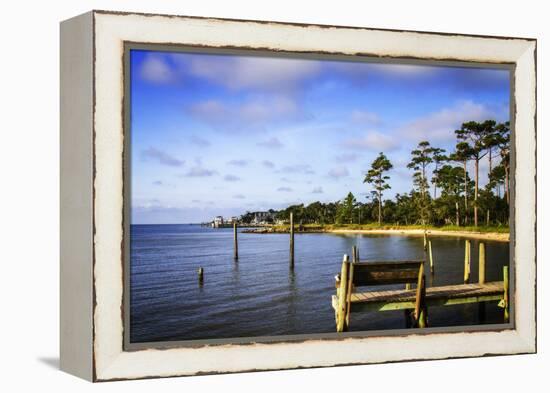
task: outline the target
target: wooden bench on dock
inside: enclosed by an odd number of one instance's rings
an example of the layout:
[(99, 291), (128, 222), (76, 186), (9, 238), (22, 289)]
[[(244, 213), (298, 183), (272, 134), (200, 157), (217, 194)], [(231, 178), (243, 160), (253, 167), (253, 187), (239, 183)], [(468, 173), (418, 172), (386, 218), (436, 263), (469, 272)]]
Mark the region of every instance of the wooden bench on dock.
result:
[[(401, 310), (413, 310), (412, 315), (415, 327), (424, 328), (427, 324), (426, 318), (428, 306), (447, 306), (460, 304), (499, 301), (499, 306), (505, 308), (505, 319), (508, 319), (508, 267), (504, 266), (504, 281), (483, 283), (451, 285), (426, 288), (424, 270), (424, 261), (404, 261), (360, 262), (356, 248), (354, 246), (352, 263), (345, 254), (340, 275), (336, 275), (336, 295), (332, 295), (332, 305), (335, 311), (335, 316), (338, 333), (347, 330), (350, 324), (350, 313), (355, 312), (363, 312)], [(386, 286), (397, 284), (407, 284), (405, 289), (382, 290), (370, 291), (366, 289), (357, 292), (358, 287)], [(411, 289), (412, 284), (416, 284), (416, 288)]]

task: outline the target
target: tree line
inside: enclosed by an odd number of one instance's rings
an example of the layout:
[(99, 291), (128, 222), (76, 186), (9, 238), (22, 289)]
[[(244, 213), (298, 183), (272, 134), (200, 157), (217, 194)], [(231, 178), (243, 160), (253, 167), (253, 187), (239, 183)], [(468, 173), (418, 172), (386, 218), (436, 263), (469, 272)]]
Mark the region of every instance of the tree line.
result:
[[(328, 203), (314, 202), (306, 206), (302, 204), (290, 206), (275, 213), (276, 220), (288, 220), (291, 211), (294, 215), (295, 219), (304, 224), (365, 224), (375, 222), (379, 224), (414, 225), (507, 225), (509, 220), (510, 186), (510, 122), (498, 123), (492, 119), (481, 122), (472, 121), (463, 123), (459, 130), (455, 130), (456, 144), (452, 152), (448, 152), (442, 148), (433, 146), (429, 141), (421, 141), (415, 149), (411, 151), (411, 159), (406, 167), (412, 171), (413, 187), (408, 193), (396, 194), (395, 199), (384, 199), (385, 192), (391, 188), (391, 172), (393, 165), (384, 153), (380, 152), (372, 163), (363, 180), (369, 187), (366, 202), (358, 201), (351, 191), (342, 200)], [(484, 157), (488, 157), (488, 177), (485, 187), (480, 187), (480, 162)], [(468, 162), (473, 162), (473, 174), (468, 168)]]

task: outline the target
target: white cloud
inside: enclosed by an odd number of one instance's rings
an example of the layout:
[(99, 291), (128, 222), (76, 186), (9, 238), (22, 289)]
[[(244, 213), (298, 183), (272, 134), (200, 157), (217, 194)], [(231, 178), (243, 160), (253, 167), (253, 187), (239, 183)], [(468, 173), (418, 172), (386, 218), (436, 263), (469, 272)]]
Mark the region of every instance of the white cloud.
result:
[(279, 149), (283, 147), (283, 145), (277, 137), (272, 137), (267, 140), (260, 142), (257, 143), (257, 145), (263, 147), (271, 149)]
[(359, 155), (355, 153), (342, 153), (344, 154), (340, 154), (335, 157), (335, 161), (340, 162), (355, 162), (359, 157)]
[(189, 72), (194, 76), (198, 76), (231, 89), (255, 89), (284, 90), (295, 89), (299, 83), (315, 76), (321, 69), (319, 62), (310, 60), (257, 57), (227, 57), (223, 59), (219, 58), (213, 61), (207, 57), (198, 57), (193, 57), (189, 65)]
[(262, 165), (267, 168), (274, 168), (275, 164), (272, 162), (268, 160), (264, 160), (263, 162), (262, 160)]
[(240, 177), (230, 174), (224, 176), (224, 180), (228, 182), (233, 182), (240, 181), (241, 179)]
[(351, 118), (352, 122), (361, 124), (372, 125), (378, 125), (382, 122), (380, 118), (376, 113), (363, 110), (354, 110), (351, 114)]
[(277, 172), (286, 173), (296, 173), (311, 174), (315, 174), (315, 173), (309, 164), (293, 164), (295, 165), (290, 165), (284, 166)]
[(209, 177), (214, 175), (218, 173), (214, 170), (210, 170), (203, 167), (199, 165), (193, 167), (183, 176), (188, 177)]
[(404, 137), (415, 141), (428, 140), (431, 142), (450, 142), (456, 139), (454, 131), (460, 127), (463, 122), (472, 121), (482, 121), (488, 119), (495, 119), (497, 114), (484, 105), (475, 103), (469, 100), (459, 102), (454, 106), (449, 108), (445, 108), (414, 120), (405, 125), (399, 132)]
[(150, 159), (154, 160), (163, 165), (169, 166), (180, 167), (184, 165), (185, 161), (174, 157), (163, 151), (159, 149), (153, 147), (149, 147), (141, 152), (141, 156), (142, 160), (147, 161)]
[(349, 176), (349, 170), (345, 167), (341, 166), (339, 167), (333, 168), (329, 170), (328, 175), (330, 177), (337, 180), (338, 179)]
[(279, 187), (277, 190), (277, 191), (282, 192), (289, 192), (293, 191), (292, 188), (288, 187)]
[(207, 140), (198, 136), (194, 135), (193, 134), (190, 138), (190, 142), (195, 145), (202, 147), (207, 147), (211, 145), (211, 143)]
[(220, 130), (241, 130), (253, 128), (272, 122), (283, 122), (293, 120), (302, 120), (307, 119), (307, 116), (298, 105), (296, 101), (290, 96), (272, 95), (256, 95), (241, 103), (230, 103), (217, 100), (206, 100), (195, 104), (186, 109), (189, 114), (195, 119)]
[(164, 57), (158, 55), (152, 54), (148, 54), (143, 61), (139, 70), (139, 75), (142, 79), (152, 83), (163, 84), (174, 83), (177, 79), (175, 72), (171, 68)]
[(236, 159), (229, 161), (228, 164), (231, 165), (240, 167), (244, 167), (248, 165), (249, 162), (247, 160), (241, 159)]
[(375, 64), (371, 64), (369, 68), (373, 71), (385, 74), (393, 75), (406, 76), (416, 77), (422, 75), (431, 75), (440, 71), (437, 67), (430, 66), (407, 64), (391, 64), (377, 63)]
[(343, 141), (343, 146), (347, 148), (358, 150), (383, 151), (391, 151), (399, 148), (399, 141), (392, 136), (375, 131), (369, 131), (364, 137), (360, 138), (354, 138)]
[(323, 189), (320, 185), (319, 187), (315, 187), (312, 191), (313, 194), (321, 194), (323, 193)]

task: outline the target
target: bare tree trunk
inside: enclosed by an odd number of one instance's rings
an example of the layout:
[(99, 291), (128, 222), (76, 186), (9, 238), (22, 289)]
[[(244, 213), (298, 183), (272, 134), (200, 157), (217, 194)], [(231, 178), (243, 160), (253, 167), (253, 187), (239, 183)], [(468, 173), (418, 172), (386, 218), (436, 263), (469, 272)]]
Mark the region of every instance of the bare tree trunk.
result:
[(477, 207), (478, 191), (479, 171), (479, 159), (475, 159), (475, 179), (474, 200), (474, 226), (477, 227), (478, 225), (478, 205)]
[(459, 226), (460, 226), (460, 221), (459, 208), (459, 204), (457, 200), (455, 203), (456, 219), (456, 225)]
[(423, 200), (426, 196), (426, 168), (423, 163), (422, 166), (422, 187), (420, 188), (422, 191), (422, 198)]
[[(434, 194), (433, 199), (435, 200), (437, 197), (437, 185), (435, 181), (434, 184)], [(437, 174), (438, 167), (437, 163), (436, 163), (434, 172), (436, 172)], [(432, 182), (433, 180), (433, 172), (432, 174)]]
[(379, 194), (378, 200), (379, 198), (378, 215), (378, 220), (379, 226), (381, 226), (382, 210), (382, 204), (381, 199), (382, 197), (381, 192), (380, 190), (378, 196)]

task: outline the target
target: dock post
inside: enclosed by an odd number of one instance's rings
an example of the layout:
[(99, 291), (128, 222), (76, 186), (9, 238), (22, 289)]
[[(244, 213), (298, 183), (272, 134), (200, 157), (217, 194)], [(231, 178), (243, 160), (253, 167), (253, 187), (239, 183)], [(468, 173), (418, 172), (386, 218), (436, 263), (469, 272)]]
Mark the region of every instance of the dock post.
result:
[(470, 240), (465, 240), (465, 247), (464, 268), (464, 282), (465, 284), (469, 283), (470, 273), (470, 267), (471, 249), (471, 245)]
[(485, 267), (486, 263), (485, 252), (485, 243), (481, 242), (480, 241), (479, 248), (479, 261), (478, 259), (479, 265), (479, 271), (478, 280), (479, 284), (484, 284), (485, 282)]
[(509, 322), (509, 270), (508, 266), (504, 266), (503, 268), (504, 294), (504, 320), (505, 322)]
[(235, 222), (233, 223), (234, 237), (234, 260), (238, 260), (238, 240), (237, 223)]
[[(478, 267), (478, 284), (485, 284), (485, 267), (486, 263), (485, 252), (485, 243), (481, 242), (479, 244)], [(486, 309), (485, 302), (478, 302), (478, 319), (480, 323), (484, 323), (486, 314)]]
[(423, 248), (425, 252), (427, 249), (427, 234), (426, 230), (424, 230), (423, 237)]
[(291, 211), (290, 216), (290, 265), (293, 269), (294, 265), (294, 223), (293, 214)]
[(346, 304), (345, 327), (347, 331), (350, 325), (351, 317), (350, 318), (351, 312), (351, 295), (354, 289), (353, 284), (354, 268), (354, 264), (359, 262), (358, 250), (357, 246), (352, 246), (352, 262), (348, 268), (348, 281), (346, 293)]
[(340, 281), (340, 287), (338, 293), (338, 311), (337, 332), (343, 332), (345, 328), (345, 323), (347, 308), (347, 289), (349, 258), (347, 254), (344, 254), (343, 261), (341, 270)]
[(434, 264), (432, 250), (432, 244), (431, 240), (428, 240), (429, 259), (430, 265), (430, 273), (433, 274), (434, 274)]
[(199, 267), (198, 270), (198, 276), (199, 284), (201, 284), (202, 286), (203, 281), (203, 277), (204, 271), (202, 267)]

